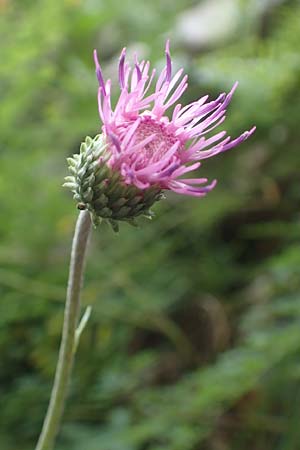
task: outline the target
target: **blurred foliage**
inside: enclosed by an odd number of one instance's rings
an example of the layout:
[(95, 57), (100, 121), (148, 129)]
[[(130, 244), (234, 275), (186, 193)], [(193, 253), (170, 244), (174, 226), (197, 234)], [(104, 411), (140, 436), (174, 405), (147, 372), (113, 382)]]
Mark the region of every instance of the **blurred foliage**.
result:
[(1, 385), (0, 448), (4, 450), (32, 449), (37, 438), (49, 397), (59, 344), (70, 244), (76, 213), (71, 197), (60, 187), (66, 171), (65, 158), (76, 151), (85, 135), (95, 135), (100, 129), (96, 100), (96, 84), (91, 53), (94, 47), (98, 48), (105, 71), (114, 78), (118, 54), (123, 45), (136, 49), (160, 67), (163, 63), (163, 47), (167, 35), (172, 38), (172, 53), (175, 66), (184, 65), (190, 76), (190, 89), (185, 96), (187, 102), (209, 91), (213, 95), (230, 87), (237, 78), (241, 84), (231, 105), (226, 127), (234, 135), (256, 123), (257, 131), (251, 141), (238, 150), (205, 163), (203, 173), (219, 178), (218, 187), (206, 199), (200, 200), (168, 195), (168, 200), (158, 205), (156, 219), (137, 230), (124, 225), (117, 237), (105, 225), (94, 232), (83, 295), (84, 304), (93, 306), (92, 317), (81, 339), (70, 396), (57, 450), (251, 450), (295, 450), (299, 448), (300, 388), (299, 168), (300, 70), (300, 6), (298, 1), (237, 0), (238, 20), (232, 33), (226, 40), (207, 47), (196, 42), (191, 47), (178, 32), (178, 19), (185, 13), (201, 6), (201, 2), (186, 0), (139, 2), (135, 0), (116, 1), (86, 0), (0, 0), (1, 64), (0, 68), (1, 118), (0, 190), (2, 211), (0, 225), (0, 319)]

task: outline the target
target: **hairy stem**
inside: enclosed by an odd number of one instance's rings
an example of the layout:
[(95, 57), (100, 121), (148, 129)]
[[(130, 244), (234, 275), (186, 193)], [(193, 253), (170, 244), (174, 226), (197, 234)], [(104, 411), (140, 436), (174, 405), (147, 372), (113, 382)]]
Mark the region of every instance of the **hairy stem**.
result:
[(91, 229), (91, 221), (89, 211), (81, 211), (78, 217), (72, 245), (69, 274), (62, 337), (58, 360), (52, 392), (48, 409), (37, 445), (35, 450), (52, 450), (54, 445), (60, 422), (63, 412), (75, 354), (77, 335), (76, 331), (80, 308), (80, 294), (81, 290), (85, 259), (87, 245)]

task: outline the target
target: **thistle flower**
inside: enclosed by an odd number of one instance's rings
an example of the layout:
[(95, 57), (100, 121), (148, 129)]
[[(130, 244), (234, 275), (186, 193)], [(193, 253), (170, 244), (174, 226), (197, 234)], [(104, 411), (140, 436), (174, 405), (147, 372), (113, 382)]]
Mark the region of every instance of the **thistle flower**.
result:
[(137, 216), (143, 214), (149, 215), (149, 209), (153, 203), (161, 198), (164, 191), (170, 190), (180, 194), (198, 197), (203, 197), (215, 187), (217, 180), (208, 183), (207, 178), (186, 178), (187, 174), (199, 168), (202, 160), (209, 158), (237, 146), (254, 133), (254, 127), (232, 140), (224, 131), (205, 137), (225, 120), (225, 113), (237, 86), (236, 82), (228, 94), (222, 93), (214, 100), (209, 100), (207, 95), (185, 106), (177, 102), (188, 87), (187, 77), (180, 68), (172, 77), (172, 65), (169, 48), (169, 40), (165, 48), (166, 64), (155, 83), (156, 73), (154, 68), (151, 72), (149, 60), (140, 62), (135, 55), (133, 68), (126, 61), (126, 48), (122, 50), (119, 62), (119, 76), (120, 94), (114, 109), (111, 100), (111, 80), (104, 81), (102, 70), (95, 49), (94, 54), (97, 78), (99, 83), (98, 98), (99, 112), (102, 123), (102, 135), (93, 140), (89, 138), (82, 146), (80, 154), (68, 161), (74, 177), (68, 177), (67, 183), (73, 190), (80, 207), (89, 209), (95, 218), (107, 218), (116, 229), (118, 220), (132, 221)]

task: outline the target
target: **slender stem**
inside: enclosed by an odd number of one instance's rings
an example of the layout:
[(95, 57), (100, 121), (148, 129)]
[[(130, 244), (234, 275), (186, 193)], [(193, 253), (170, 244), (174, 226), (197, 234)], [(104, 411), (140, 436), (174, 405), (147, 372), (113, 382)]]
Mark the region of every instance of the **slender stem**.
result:
[(35, 450), (52, 450), (54, 445), (60, 422), (63, 412), (75, 354), (76, 332), (80, 307), (80, 294), (82, 283), (86, 251), (91, 228), (91, 221), (89, 211), (81, 211), (78, 218), (72, 245), (68, 285), (66, 299), (62, 337), (55, 377), (49, 405), (40, 436)]

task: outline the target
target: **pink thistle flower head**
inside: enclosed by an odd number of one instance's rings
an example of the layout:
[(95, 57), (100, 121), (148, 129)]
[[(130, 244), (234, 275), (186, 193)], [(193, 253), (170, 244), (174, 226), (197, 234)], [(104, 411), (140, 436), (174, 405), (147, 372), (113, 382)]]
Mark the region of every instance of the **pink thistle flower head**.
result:
[[(236, 82), (228, 94), (222, 93), (214, 100), (210, 100), (207, 95), (185, 106), (179, 104), (179, 99), (188, 87), (187, 78), (182, 69), (173, 74), (168, 40), (165, 49), (166, 65), (157, 77), (155, 69), (151, 70), (149, 61), (141, 61), (135, 56), (133, 66), (126, 62), (126, 48), (122, 50), (119, 62), (119, 76), (120, 94), (114, 108), (111, 99), (111, 80), (105, 81), (96, 50), (94, 52), (97, 79), (99, 83), (98, 98), (99, 112), (102, 124), (101, 146), (106, 149), (97, 152), (99, 168), (105, 166), (108, 177), (101, 193), (107, 197), (104, 214), (95, 205), (91, 207), (97, 216), (107, 218), (111, 221), (130, 220), (148, 210), (151, 205), (160, 198), (163, 191), (170, 190), (180, 194), (203, 197), (215, 187), (216, 179), (209, 183), (207, 178), (191, 178), (186, 175), (199, 168), (202, 160), (209, 158), (237, 146), (254, 133), (255, 126), (234, 139), (226, 135), (226, 131), (221, 131), (211, 136), (210, 132), (220, 125), (225, 119), (226, 110), (237, 86)], [(118, 216), (113, 209), (111, 200), (106, 191), (113, 185), (118, 187), (122, 199), (123, 217)], [(128, 209), (133, 197), (137, 198), (135, 208)], [(112, 212), (109, 218), (104, 216), (108, 209)], [(76, 196), (83, 204), (87, 203), (81, 196)], [(128, 190), (134, 194), (129, 196)]]

